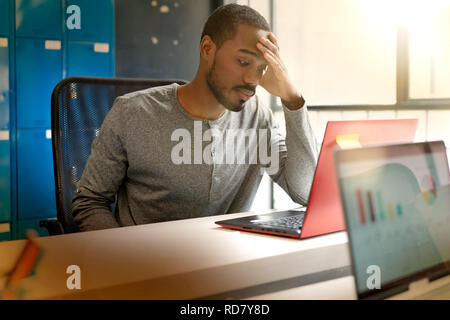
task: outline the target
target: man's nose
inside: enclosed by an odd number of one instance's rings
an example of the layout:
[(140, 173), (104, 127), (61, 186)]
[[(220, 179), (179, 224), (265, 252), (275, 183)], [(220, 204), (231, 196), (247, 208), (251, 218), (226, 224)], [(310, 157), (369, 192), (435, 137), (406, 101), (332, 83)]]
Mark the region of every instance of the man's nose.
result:
[(243, 79), (245, 83), (253, 86), (256, 87), (259, 83), (262, 75), (260, 74), (256, 68), (250, 68), (244, 75), (244, 79)]

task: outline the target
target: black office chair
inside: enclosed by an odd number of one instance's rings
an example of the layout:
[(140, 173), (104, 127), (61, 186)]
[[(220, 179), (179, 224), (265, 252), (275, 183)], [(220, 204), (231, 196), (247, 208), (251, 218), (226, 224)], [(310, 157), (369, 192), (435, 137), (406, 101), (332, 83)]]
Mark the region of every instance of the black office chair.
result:
[(166, 80), (119, 78), (81, 77), (71, 77), (63, 80), (56, 86), (52, 94), (51, 104), (52, 143), (57, 209), (57, 219), (44, 220), (40, 222), (40, 226), (47, 228), (50, 235), (76, 232), (80, 231), (73, 219), (72, 212), (72, 200), (77, 183), (81, 177), (91, 150), (91, 145), (103, 121), (117, 97), (131, 92), (172, 83), (185, 84), (185, 80), (170, 79)]

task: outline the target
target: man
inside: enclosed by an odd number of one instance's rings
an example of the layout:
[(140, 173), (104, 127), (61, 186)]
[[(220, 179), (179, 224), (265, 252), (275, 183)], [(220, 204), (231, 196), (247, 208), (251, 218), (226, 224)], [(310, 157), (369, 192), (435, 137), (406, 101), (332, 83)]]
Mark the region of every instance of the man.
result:
[[(263, 169), (270, 169), (269, 174), (297, 203), (307, 204), (317, 158), (317, 145), (310, 125), (304, 99), (291, 81), (280, 57), (278, 43), (265, 19), (250, 7), (231, 4), (216, 9), (205, 24), (200, 45), (200, 65), (193, 81), (183, 86), (175, 84), (136, 92), (117, 98), (92, 146), (91, 154), (73, 200), (73, 219), (83, 231), (245, 211), (249, 209), (262, 177)], [(286, 122), (286, 139), (275, 130), (270, 109), (262, 105), (254, 91), (259, 84), (272, 94), (281, 98)], [(240, 156), (246, 154), (254, 160), (259, 153), (259, 161), (233, 162), (230, 151)], [(247, 150), (250, 145), (255, 149), (255, 144), (244, 142), (256, 132), (257, 149)], [(261, 150), (271, 151), (271, 163), (265, 161)], [(117, 194), (117, 206), (113, 215), (109, 207)], [(215, 156), (218, 140), (221, 144), (222, 157)], [(225, 133), (234, 137), (225, 141)], [(209, 140), (214, 142), (203, 148)]]

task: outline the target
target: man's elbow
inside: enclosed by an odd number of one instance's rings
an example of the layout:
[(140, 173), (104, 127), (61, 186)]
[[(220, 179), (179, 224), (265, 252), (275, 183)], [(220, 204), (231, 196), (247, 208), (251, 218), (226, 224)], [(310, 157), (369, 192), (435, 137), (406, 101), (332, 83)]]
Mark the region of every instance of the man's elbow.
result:
[(79, 196), (75, 196), (72, 202), (72, 213), (73, 221), (81, 231), (88, 231), (106, 229), (118, 227), (120, 226), (114, 216), (109, 207), (109, 204), (102, 201), (100, 203), (94, 200), (87, 197)]

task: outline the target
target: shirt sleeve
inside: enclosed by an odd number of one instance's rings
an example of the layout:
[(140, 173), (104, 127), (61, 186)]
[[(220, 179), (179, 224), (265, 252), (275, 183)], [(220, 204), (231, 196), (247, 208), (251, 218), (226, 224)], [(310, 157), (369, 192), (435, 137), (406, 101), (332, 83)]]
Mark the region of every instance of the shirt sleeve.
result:
[(296, 110), (291, 110), (283, 105), (283, 110), (285, 118), (286, 130), (286, 135), (284, 136), (278, 126), (273, 124), (273, 116), (270, 111), (269, 125), (271, 128), (270, 150), (278, 155), (278, 162), (277, 166), (269, 171), (266, 171), (274, 181), (284, 189), (294, 202), (304, 205), (307, 205), (310, 191), (312, 184), (318, 157), (318, 145), (313, 131), (310, 122), (306, 105)]
[(127, 155), (124, 146), (124, 142), (125, 138), (123, 133), (124, 119), (123, 115), (126, 99), (118, 97), (114, 103), (112, 108), (105, 118), (98, 135), (92, 143), (91, 152), (81, 178), (77, 185), (74, 197), (72, 201), (72, 212), (75, 222), (82, 231), (86, 231), (118, 227), (120, 226), (110, 208), (110, 206), (115, 200), (115, 196), (125, 177), (128, 166)]

